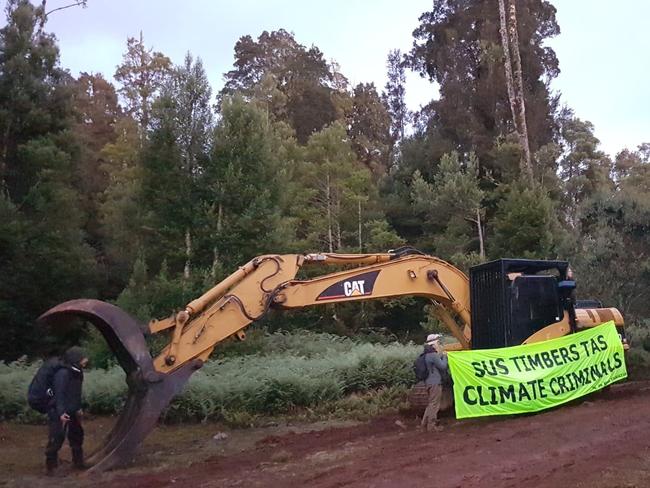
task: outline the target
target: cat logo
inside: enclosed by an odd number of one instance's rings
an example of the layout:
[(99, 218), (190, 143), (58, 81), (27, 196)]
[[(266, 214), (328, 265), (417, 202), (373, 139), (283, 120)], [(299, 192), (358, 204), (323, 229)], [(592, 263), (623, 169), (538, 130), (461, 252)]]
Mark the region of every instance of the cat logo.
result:
[(331, 300), (367, 296), (372, 295), (375, 282), (380, 271), (376, 270), (357, 275), (331, 285), (323, 291), (316, 297), (316, 301)]
[(343, 288), (344, 290), (345, 296), (356, 296), (365, 294), (364, 287), (365, 280), (358, 280), (354, 281), (348, 281), (344, 282)]

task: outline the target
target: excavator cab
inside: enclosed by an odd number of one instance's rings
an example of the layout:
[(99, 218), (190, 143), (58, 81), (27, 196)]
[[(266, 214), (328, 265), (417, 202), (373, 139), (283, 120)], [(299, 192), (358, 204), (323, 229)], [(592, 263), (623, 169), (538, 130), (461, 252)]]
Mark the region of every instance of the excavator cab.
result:
[(470, 271), (472, 330), (472, 348), (479, 349), (504, 347), (522, 344), (528, 338), (549, 325), (560, 322), (567, 313), (571, 330), (575, 330), (575, 317), (573, 301), (571, 296), (576, 283), (567, 277), (569, 267), (568, 262), (518, 259), (501, 259), (472, 267)]
[(576, 285), (567, 261), (512, 259), (500, 259), (472, 267), (470, 273), (471, 322), (472, 326), (471, 347), (475, 349), (498, 348), (540, 341), (568, 334), (612, 320), (616, 325), (625, 350), (629, 347), (625, 333), (623, 317), (616, 308), (604, 308), (600, 300), (576, 300), (574, 296)]

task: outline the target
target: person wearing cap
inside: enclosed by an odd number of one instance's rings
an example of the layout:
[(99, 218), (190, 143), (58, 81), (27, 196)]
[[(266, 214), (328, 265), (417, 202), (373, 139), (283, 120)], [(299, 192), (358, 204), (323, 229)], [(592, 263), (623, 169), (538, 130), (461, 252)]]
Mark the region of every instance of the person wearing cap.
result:
[(425, 361), (429, 373), (425, 383), (427, 387), (428, 397), (428, 403), (421, 422), (421, 428), (425, 428), (428, 432), (442, 430), (438, 422), (438, 414), (440, 407), (442, 396), (442, 375), (448, 368), (447, 356), (440, 342), (441, 334), (429, 334), (424, 345)]
[(48, 412), (48, 442), (45, 452), (47, 473), (51, 475), (58, 466), (58, 453), (67, 437), (71, 449), (74, 468), (81, 469), (85, 468), (83, 453), (84, 430), (81, 424), (82, 408), (82, 397), (83, 369), (88, 365), (88, 358), (82, 348), (76, 346), (68, 349), (63, 356), (63, 367), (57, 370), (54, 376), (53, 383), (54, 400), (52, 406)]

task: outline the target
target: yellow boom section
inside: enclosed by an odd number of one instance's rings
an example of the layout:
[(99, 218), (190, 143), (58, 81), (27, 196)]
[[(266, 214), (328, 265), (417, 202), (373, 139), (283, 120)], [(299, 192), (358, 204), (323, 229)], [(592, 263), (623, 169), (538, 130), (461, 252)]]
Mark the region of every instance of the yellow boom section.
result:
[[(206, 360), (219, 342), (235, 334), (243, 339), (245, 327), (265, 314), (270, 307), (290, 309), (322, 304), (404, 296), (421, 296), (431, 299), (435, 306), (435, 315), (442, 320), (463, 347), (468, 348), (470, 339), (469, 282), (465, 274), (445, 261), (421, 254), (408, 254), (401, 257), (391, 253), (371, 254), (294, 254), (261, 256), (250, 261), (203, 295), (187, 305), (184, 310), (167, 319), (150, 322), (151, 333), (173, 327), (172, 341), (154, 360), (155, 369), (160, 372), (170, 372), (193, 359)], [(355, 267), (307, 280), (295, 280), (296, 274), (303, 265), (349, 265)]]

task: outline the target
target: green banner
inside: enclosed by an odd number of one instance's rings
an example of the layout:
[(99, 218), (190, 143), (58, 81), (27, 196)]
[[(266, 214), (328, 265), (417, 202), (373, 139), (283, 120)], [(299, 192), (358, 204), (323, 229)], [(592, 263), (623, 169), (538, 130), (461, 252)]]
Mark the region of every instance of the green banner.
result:
[(458, 351), (448, 353), (450, 371), (454, 382), (454, 393), (456, 416), (462, 418), (495, 415), (506, 415), (538, 411), (568, 402), (627, 377), (622, 344), (614, 323), (608, 322), (599, 326), (555, 339), (537, 343), (497, 349)]

